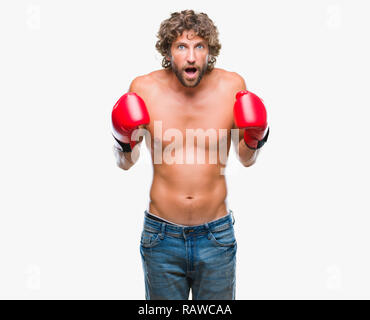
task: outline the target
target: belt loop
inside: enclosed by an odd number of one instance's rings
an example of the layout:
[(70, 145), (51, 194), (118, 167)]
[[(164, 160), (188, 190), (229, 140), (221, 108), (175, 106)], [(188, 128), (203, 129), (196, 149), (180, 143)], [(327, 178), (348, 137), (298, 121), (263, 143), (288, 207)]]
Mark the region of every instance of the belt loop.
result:
[(163, 240), (165, 233), (166, 224), (164, 223), (165, 222), (161, 223), (161, 233), (159, 235), (160, 239)]
[(235, 221), (234, 214), (232, 210), (230, 210), (230, 211), (232, 218), (232, 223), (234, 226)]
[(211, 237), (211, 233), (210, 228), (207, 222), (206, 224), (205, 222), (204, 226), (207, 232), (207, 237), (210, 241)]

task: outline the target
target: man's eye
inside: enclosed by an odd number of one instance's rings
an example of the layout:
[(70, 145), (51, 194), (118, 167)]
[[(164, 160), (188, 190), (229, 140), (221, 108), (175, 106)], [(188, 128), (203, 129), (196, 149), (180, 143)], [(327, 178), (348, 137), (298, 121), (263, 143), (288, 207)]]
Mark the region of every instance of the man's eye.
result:
[(180, 49), (184, 47), (183, 45), (179, 45), (178, 48)]
[(201, 45), (196, 46), (199, 47), (203, 48), (204, 46), (200, 44)]

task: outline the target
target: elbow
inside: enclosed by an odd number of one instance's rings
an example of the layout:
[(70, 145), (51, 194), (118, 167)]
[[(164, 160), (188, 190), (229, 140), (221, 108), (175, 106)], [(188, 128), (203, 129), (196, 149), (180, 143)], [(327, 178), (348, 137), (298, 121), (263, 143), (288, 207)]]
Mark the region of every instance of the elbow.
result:
[(244, 167), (249, 167), (255, 164), (256, 160), (248, 162), (246, 162), (242, 163)]
[(116, 166), (125, 171), (129, 169), (134, 163), (131, 161), (127, 160), (123, 154), (119, 149), (115, 148), (114, 149), (114, 153)]
[(255, 164), (258, 157), (258, 155), (260, 151), (261, 150), (257, 150), (247, 161), (242, 161), (243, 166), (245, 167), (249, 167)]
[(132, 165), (128, 165), (127, 163), (123, 164), (121, 163), (117, 163), (117, 167), (118, 167), (123, 170), (126, 171), (130, 169)]
[(127, 171), (129, 168), (122, 166), (118, 165), (119, 168), (125, 171)]
[(116, 161), (115, 162), (117, 167), (121, 169), (126, 171), (126, 169), (127, 171), (130, 167), (126, 161), (122, 161), (122, 159), (118, 157), (116, 157)]

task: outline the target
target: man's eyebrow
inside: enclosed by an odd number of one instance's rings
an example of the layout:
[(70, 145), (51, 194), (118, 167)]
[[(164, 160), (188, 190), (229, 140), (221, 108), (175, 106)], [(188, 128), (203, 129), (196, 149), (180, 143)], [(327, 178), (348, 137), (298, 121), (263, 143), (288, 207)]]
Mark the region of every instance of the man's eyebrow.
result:
[[(183, 42), (179, 41), (181, 42), (175, 42), (175, 45), (189, 45), (187, 43)], [(207, 43), (204, 41), (200, 41), (196, 43), (195, 46), (199, 45), (200, 44), (204, 45)]]

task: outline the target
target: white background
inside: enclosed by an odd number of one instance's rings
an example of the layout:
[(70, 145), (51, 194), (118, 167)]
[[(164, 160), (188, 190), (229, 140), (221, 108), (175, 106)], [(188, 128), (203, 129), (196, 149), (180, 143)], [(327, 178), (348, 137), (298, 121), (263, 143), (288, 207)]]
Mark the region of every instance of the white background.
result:
[(139, 241), (152, 175), (149, 152), (143, 147), (139, 162), (128, 171), (119, 170), (113, 157), (110, 115), (115, 102), (128, 88), (133, 78), (160, 68), (161, 57), (154, 47), (160, 23), (172, 12), (187, 9), (206, 12), (219, 29), (222, 48), (216, 67), (238, 72), (246, 79), (247, 88), (264, 98), (268, 112), (271, 134), (255, 165), (248, 168), (241, 167), (232, 151), (227, 175), (229, 207), (235, 212), (238, 245), (237, 268), (237, 299), (302, 299), (319, 299), (370, 298), (369, 217), (369, 131), (368, 126), (370, 69), (368, 1), (260, 1), (87, 1), (26, 1), (2, 0), (0, 6), (1, 57), (0, 62), (0, 129), (1, 151), (0, 184), (0, 297), (28, 299), (144, 299), (144, 282), (139, 251)]

